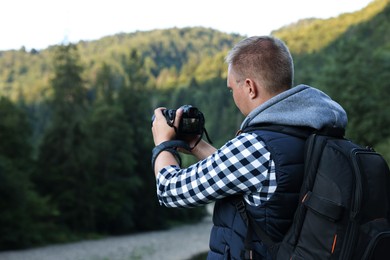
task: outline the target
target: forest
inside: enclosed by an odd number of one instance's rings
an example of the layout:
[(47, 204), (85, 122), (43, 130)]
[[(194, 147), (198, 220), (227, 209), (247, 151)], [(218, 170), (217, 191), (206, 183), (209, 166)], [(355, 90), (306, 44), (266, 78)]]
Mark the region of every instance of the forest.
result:
[[(162, 229), (183, 223), (199, 221), (205, 214), (205, 208), (181, 209), (166, 209), (157, 203), (154, 174), (151, 168), (151, 151), (153, 144), (150, 127), (154, 108), (161, 106), (174, 109), (185, 104), (190, 104), (200, 109), (206, 117), (206, 128), (215, 146), (221, 146), (236, 133), (243, 118), (236, 107), (226, 86), (227, 69), (224, 58), (230, 48), (246, 36), (219, 32), (211, 28), (189, 27), (118, 34), (97, 40), (51, 46), (46, 49), (0, 51), (0, 250), (18, 249), (85, 239)], [(390, 0), (375, 0), (362, 10), (328, 19), (305, 19), (273, 31), (273, 35), (285, 41), (292, 53), (295, 65), (295, 84), (306, 84), (323, 90), (346, 109), (349, 120), (346, 137), (362, 145), (372, 147), (390, 161)], [(184, 164), (192, 163), (193, 159), (185, 155)]]

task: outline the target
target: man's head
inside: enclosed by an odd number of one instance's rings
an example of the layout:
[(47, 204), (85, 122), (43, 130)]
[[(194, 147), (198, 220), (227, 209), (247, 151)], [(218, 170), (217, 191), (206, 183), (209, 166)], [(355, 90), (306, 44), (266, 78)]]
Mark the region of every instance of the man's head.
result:
[(293, 61), (290, 53), (287, 47), (281, 40), (268, 36), (259, 36), (257, 37), (250, 37), (243, 40), (233, 47), (226, 57), (225, 60), (229, 67), (228, 72), (228, 86), (233, 92), (233, 97), (236, 104), (243, 114), (247, 115), (250, 111), (270, 98), (292, 87), (294, 74)]

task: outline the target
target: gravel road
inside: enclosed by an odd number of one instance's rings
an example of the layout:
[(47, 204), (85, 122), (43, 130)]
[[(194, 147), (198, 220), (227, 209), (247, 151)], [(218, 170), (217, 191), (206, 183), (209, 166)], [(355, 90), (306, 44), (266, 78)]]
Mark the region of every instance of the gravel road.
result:
[(0, 260), (139, 260), (143, 259), (154, 260), (186, 260), (197, 254), (208, 251), (208, 243), (210, 230), (212, 225), (210, 216), (203, 221), (197, 224), (177, 227), (169, 230), (144, 233), (126, 236), (106, 238), (105, 239), (79, 242), (60, 245), (54, 245), (40, 248), (25, 250), (0, 252)]

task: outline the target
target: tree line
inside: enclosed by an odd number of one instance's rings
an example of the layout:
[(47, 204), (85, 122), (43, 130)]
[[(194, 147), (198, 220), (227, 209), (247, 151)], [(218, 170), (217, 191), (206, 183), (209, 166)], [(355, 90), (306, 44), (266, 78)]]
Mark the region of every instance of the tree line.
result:
[(150, 165), (151, 149), (153, 145), (150, 133), (151, 105), (149, 99), (153, 96), (152, 89), (145, 89), (147, 78), (142, 72), (143, 64), (136, 51), (132, 51), (123, 61), (123, 67), (127, 76), (115, 84), (111, 81), (117, 77), (106, 65), (99, 71), (95, 89), (87, 91), (82, 75), (83, 69), (79, 62), (79, 54), (75, 45), (58, 46), (54, 58), (54, 75), (50, 82), (52, 89), (52, 97), (40, 105), (41, 116), (49, 118), (38, 146), (34, 149), (31, 140), (31, 127), (26, 111), (3, 96), (0, 100), (1, 121), (0, 126), (1, 139), (0, 148), (0, 203), (2, 211), (0, 215), (0, 250), (21, 248), (49, 243), (62, 242), (92, 236), (114, 234), (123, 234), (167, 227), (174, 223), (199, 220), (204, 214), (204, 208), (190, 210), (168, 209), (159, 206), (156, 199), (154, 175)]

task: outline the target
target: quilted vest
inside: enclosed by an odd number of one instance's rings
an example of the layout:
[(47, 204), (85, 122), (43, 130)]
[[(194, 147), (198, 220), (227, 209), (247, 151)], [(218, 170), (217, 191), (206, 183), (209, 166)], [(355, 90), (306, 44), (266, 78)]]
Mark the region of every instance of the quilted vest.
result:
[[(281, 241), (292, 222), (294, 212), (298, 204), (299, 193), (303, 177), (303, 169), (304, 165), (303, 161), (304, 147), (305, 140), (303, 139), (282, 133), (260, 130), (254, 131), (264, 142), (275, 164), (277, 187), (271, 198), (267, 201), (259, 206), (251, 206), (247, 204), (247, 209), (260, 225), (270, 236), (275, 241)], [(244, 241), (247, 229), (246, 225), (237, 211), (234, 203), (232, 199), (228, 197), (223, 199), (216, 201), (214, 209), (213, 220), (214, 225), (211, 232), (210, 239), (210, 251), (207, 259), (241, 259), (241, 254), (244, 249)], [(261, 244), (260, 240), (255, 237), (254, 250), (265, 259), (269, 259), (265, 246)]]

